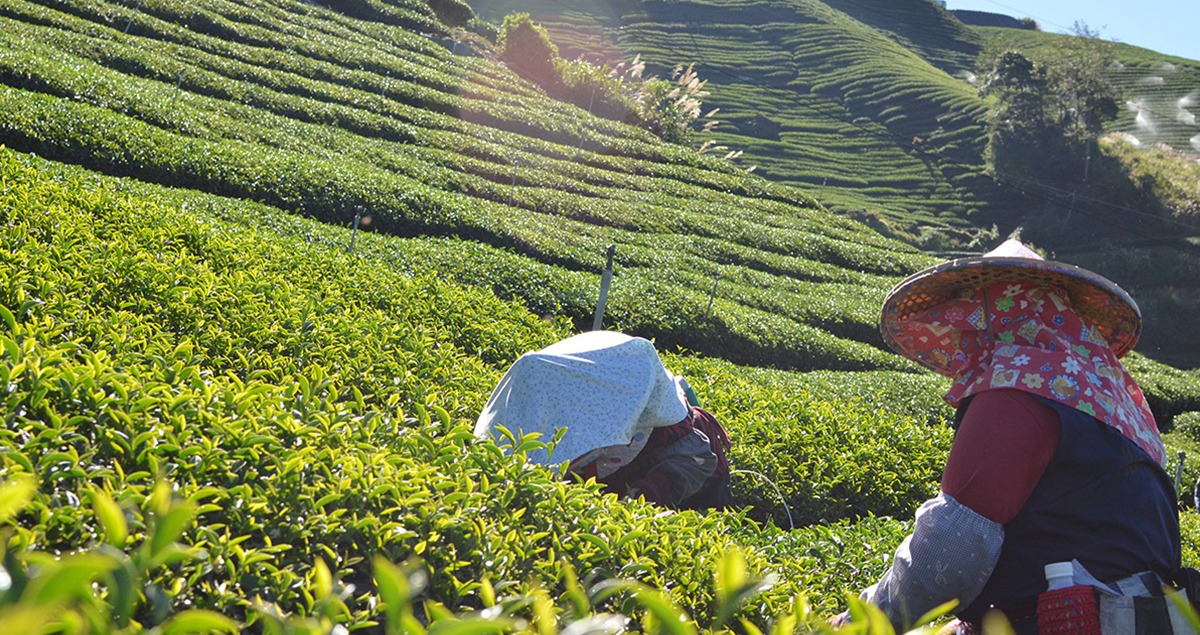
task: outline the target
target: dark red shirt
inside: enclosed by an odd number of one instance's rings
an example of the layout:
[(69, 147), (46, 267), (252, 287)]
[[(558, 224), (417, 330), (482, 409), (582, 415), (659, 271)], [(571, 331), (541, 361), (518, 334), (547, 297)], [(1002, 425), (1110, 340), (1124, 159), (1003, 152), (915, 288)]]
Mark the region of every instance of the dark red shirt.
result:
[(1031, 394), (1011, 389), (1001, 389), (978, 393), (970, 402), (953, 442), (943, 475), (941, 486), (942, 491), (981, 515), (1002, 525), (1013, 519), (1024, 505), (1056, 452), (1061, 432), (1061, 426), (1056, 412)]

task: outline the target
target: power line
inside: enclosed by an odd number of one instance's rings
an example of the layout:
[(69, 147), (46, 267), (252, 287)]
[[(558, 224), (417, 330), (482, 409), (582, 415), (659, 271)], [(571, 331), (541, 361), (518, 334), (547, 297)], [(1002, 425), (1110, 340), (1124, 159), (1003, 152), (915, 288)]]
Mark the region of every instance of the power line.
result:
[(1029, 13), (1023, 10), (1003, 4), (994, 0), (983, 0), (991, 4), (1015, 12), (1029, 18), (1036, 20), (1040, 24), (1047, 24), (1066, 30), (1070, 30), (1074, 27), (1066, 27), (1060, 24), (1050, 21)]

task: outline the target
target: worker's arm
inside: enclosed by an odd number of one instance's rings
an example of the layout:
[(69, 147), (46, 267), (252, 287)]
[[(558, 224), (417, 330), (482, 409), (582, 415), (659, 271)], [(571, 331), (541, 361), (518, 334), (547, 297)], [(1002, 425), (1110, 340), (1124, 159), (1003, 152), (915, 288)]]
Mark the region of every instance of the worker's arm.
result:
[(994, 570), (1004, 538), (1004, 526), (1021, 510), (1056, 451), (1060, 433), (1058, 415), (1030, 394), (1012, 390), (996, 390), (979, 393), (970, 404), (956, 435), (943, 475), (940, 495), (924, 504), (918, 512), (913, 533), (897, 550), (891, 567), (877, 585), (867, 590), (862, 597), (877, 604), (897, 626), (905, 627), (930, 609), (956, 598), (961, 608), (973, 602)]
[(641, 477), (630, 484), (629, 493), (632, 497), (639, 495), (652, 502), (667, 506), (674, 506), (699, 491), (707, 479), (715, 472), (718, 462), (707, 436), (702, 432), (693, 428), (682, 437), (674, 441), (659, 453), (659, 460)]
[(927, 502), (918, 510), (913, 533), (905, 539), (895, 553), (892, 565), (877, 584), (863, 592), (862, 599), (876, 604), (900, 629), (907, 629), (913, 621), (932, 609), (952, 599), (957, 599), (961, 608), (976, 598), (991, 575), (999, 556), (1004, 537), (1003, 526), (980, 515), (943, 492)]

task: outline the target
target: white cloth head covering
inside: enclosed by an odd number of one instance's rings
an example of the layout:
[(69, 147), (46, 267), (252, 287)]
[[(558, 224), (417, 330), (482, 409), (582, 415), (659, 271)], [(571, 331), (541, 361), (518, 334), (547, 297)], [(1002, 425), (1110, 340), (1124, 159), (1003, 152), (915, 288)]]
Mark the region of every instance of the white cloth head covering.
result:
[[(650, 429), (678, 423), (688, 417), (686, 399), (681, 396), (675, 377), (666, 371), (651, 341), (610, 331), (593, 331), (571, 337), (538, 351), (527, 353), (514, 362), (491, 395), (476, 423), (475, 435), (482, 438), (499, 436), (495, 427), (503, 426), (515, 434), (542, 433), (542, 441), (550, 441), (558, 427), (568, 429), (555, 448), (552, 457), (554, 463), (573, 460), (593, 450), (608, 446), (628, 446), (638, 435), (643, 446)], [(546, 465), (552, 464), (545, 450), (529, 451), (530, 460)]]

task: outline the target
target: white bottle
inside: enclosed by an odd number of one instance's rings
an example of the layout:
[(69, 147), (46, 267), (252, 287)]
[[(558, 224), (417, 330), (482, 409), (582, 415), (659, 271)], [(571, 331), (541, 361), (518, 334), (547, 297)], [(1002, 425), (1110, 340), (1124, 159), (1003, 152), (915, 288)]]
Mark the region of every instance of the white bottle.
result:
[(1055, 590), (1069, 587), (1074, 585), (1073, 567), (1073, 563), (1069, 562), (1056, 562), (1044, 565), (1044, 570), (1048, 585), (1047, 590)]

